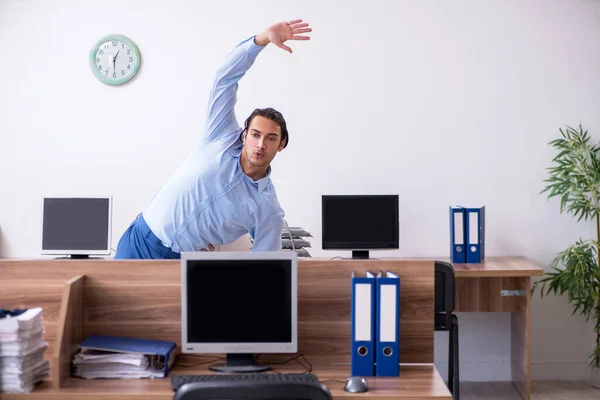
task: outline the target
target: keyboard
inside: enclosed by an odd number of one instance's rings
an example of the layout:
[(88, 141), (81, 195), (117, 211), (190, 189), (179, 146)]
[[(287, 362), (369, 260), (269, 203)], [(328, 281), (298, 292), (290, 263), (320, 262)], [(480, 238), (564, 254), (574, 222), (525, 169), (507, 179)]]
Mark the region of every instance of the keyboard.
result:
[(190, 383), (210, 383), (219, 382), (225, 385), (234, 382), (245, 382), (250, 384), (262, 382), (279, 384), (292, 383), (299, 383), (320, 384), (317, 376), (311, 373), (300, 374), (296, 373), (281, 374), (271, 373), (257, 373), (255, 374), (205, 374), (196, 375), (174, 374), (170, 374), (170, 380), (171, 388), (176, 391), (185, 384)]

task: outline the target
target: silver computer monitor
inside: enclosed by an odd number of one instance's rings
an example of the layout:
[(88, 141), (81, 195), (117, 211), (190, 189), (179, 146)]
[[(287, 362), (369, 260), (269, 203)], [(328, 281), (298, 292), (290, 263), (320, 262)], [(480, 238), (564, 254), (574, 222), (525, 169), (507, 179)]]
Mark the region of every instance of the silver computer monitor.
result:
[(112, 197), (44, 197), (42, 201), (41, 254), (69, 256), (73, 258), (85, 258), (91, 255), (111, 255), (112, 205)]
[(181, 256), (181, 269), (182, 353), (226, 353), (226, 362), (211, 365), (210, 369), (222, 372), (252, 372), (269, 370), (269, 366), (255, 362), (253, 356), (258, 353), (297, 353), (297, 254), (291, 251), (271, 252), (183, 252)]

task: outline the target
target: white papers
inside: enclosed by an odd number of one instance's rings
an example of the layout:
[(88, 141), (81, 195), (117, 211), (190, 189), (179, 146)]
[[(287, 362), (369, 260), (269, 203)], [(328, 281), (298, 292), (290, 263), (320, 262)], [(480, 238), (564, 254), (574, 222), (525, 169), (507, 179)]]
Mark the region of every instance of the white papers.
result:
[(32, 391), (36, 384), (49, 376), (49, 361), (44, 360), (44, 353), (49, 344), (43, 340), (44, 327), (42, 315), (42, 308), (32, 308), (17, 316), (10, 316), (0, 319), (0, 392), (28, 393)]
[(3, 370), (0, 376), (0, 384), (2, 392), (23, 392), (27, 393), (31, 392), (37, 383), (49, 376), (49, 360), (43, 360), (38, 363), (25, 370), (19, 369), (8, 371)]
[(161, 378), (165, 375), (162, 366), (155, 368), (151, 365), (152, 360), (147, 355), (136, 353), (127, 353), (82, 349), (73, 357), (74, 376), (88, 379), (111, 378), (133, 379), (148, 378)]
[(9, 316), (0, 320), (0, 334), (5, 333), (25, 333), (40, 325), (42, 321), (42, 308), (33, 308), (27, 310), (23, 313), (15, 317)]
[(80, 364), (92, 364), (115, 363), (120, 363), (133, 365), (138, 367), (147, 364), (147, 359), (143, 354), (133, 353), (120, 353), (92, 350), (88, 350), (86, 349), (77, 354), (74, 358), (73, 362), (75, 365)]

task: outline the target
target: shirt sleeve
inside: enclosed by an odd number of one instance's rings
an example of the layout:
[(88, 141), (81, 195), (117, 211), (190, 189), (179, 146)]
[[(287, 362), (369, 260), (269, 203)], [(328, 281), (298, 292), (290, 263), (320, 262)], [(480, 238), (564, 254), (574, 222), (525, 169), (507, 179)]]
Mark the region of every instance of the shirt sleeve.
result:
[(250, 233), (253, 240), (253, 244), (252, 251), (281, 251), (282, 247), (282, 241), (281, 237), (284, 224), (283, 219), (283, 215), (275, 215), (277, 216), (272, 216), (254, 228)]
[(257, 56), (265, 46), (259, 46), (254, 41), (254, 35), (239, 44), (232, 50), (216, 73), (209, 98), (205, 129), (207, 141), (215, 141), (221, 139), (228, 139), (227, 135), (239, 135), (239, 126), (235, 116), (234, 108), (237, 101), (237, 94), (238, 82), (245, 74), (253, 64)]

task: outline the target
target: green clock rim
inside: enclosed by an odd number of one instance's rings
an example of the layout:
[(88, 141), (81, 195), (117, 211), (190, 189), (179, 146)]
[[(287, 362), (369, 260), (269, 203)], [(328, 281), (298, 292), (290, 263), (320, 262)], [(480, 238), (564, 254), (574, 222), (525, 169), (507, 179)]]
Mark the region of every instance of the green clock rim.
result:
[[(130, 80), (137, 74), (141, 61), (139, 49), (133, 41), (124, 35), (116, 34), (111, 34), (105, 36), (98, 40), (91, 50), (90, 52), (89, 59), (90, 67), (97, 78), (104, 83), (113, 86), (124, 84)], [(107, 41), (111, 41), (114, 40), (119, 40), (125, 43), (133, 49), (137, 61), (134, 66), (130, 75), (115, 80), (114, 78), (110, 79), (102, 75), (95, 66), (95, 62), (96, 54), (102, 44)]]

